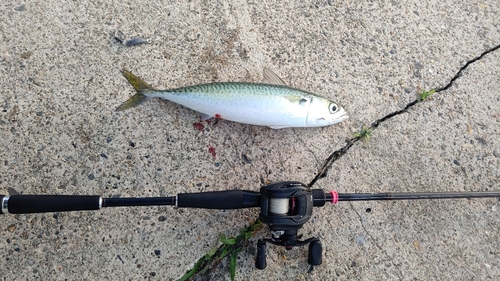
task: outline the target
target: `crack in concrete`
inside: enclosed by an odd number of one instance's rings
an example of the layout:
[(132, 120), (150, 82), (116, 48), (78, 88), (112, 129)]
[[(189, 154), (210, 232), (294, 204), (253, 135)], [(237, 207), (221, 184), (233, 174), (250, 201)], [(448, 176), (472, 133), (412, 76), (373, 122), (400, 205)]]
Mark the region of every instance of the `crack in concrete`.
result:
[[(335, 161), (345, 155), (352, 146), (362, 138), (362, 136), (357, 136), (346, 141), (346, 145), (338, 150), (333, 152), (324, 162), (323, 166), (313, 179), (307, 186), (311, 188), (319, 179), (326, 177), (328, 171)], [(443, 87), (435, 89), (434, 93), (438, 93), (449, 89), (457, 79), (461, 76), (463, 71), (470, 65), (475, 62), (481, 59), (488, 54), (499, 49), (500, 49), (500, 45), (498, 45), (484, 52), (480, 55), (466, 62), (466, 64), (461, 67), (454, 77), (450, 80), (448, 84)], [(409, 103), (402, 109), (391, 113), (375, 121), (368, 129), (373, 130), (377, 128), (381, 124), (389, 119), (406, 112), (411, 108), (422, 100), (418, 98), (417, 99)]]
[(378, 249), (384, 253), (384, 254), (389, 260), (393, 266), (395, 268), (396, 268), (399, 273), (400, 276), (399, 277), (402, 281), (403, 277), (403, 274), (400, 268), (394, 263), (393, 259), (378, 243), (371, 234), (366, 228), (363, 222), (363, 220), (361, 216), (357, 210), (356, 210), (351, 202), (350, 203), (349, 201), (350, 207), (358, 216), (360, 220), (361, 225), (366, 234), (369, 236)]

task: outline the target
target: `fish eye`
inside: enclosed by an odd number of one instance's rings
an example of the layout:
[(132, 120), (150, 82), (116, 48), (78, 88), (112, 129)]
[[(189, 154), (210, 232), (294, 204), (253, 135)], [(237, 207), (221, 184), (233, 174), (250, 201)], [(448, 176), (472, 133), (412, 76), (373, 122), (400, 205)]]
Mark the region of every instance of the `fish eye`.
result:
[(329, 106), (329, 110), (331, 114), (332, 114), (338, 111), (339, 107), (334, 103), (330, 103)]

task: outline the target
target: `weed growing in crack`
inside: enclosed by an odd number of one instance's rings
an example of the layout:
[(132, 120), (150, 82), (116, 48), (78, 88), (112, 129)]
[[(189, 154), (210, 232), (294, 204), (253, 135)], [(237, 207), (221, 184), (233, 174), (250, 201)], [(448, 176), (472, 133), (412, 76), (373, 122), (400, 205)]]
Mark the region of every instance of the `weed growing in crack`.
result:
[(243, 250), (243, 248), (247, 246), (248, 239), (256, 232), (262, 228), (262, 223), (258, 220), (257, 220), (249, 226), (242, 229), (238, 236), (228, 238), (221, 234), (218, 240), (223, 244), (218, 247), (211, 250), (205, 255), (199, 259), (195, 265), (183, 276), (178, 280), (181, 281), (187, 280), (196, 274), (200, 275), (208, 273), (210, 269), (214, 268), (224, 257), (228, 256), (231, 258), (230, 263), (230, 272), (231, 280), (235, 280), (236, 268), (236, 262), (237, 254)]
[(418, 102), (419, 101), (420, 103), (420, 101), (424, 101), (425, 100), (431, 96), (437, 91), (435, 90), (432, 90), (428, 91), (421, 91), (419, 94)]
[(353, 135), (356, 138), (358, 138), (364, 141), (368, 141), (371, 138), (373, 130), (370, 126), (370, 128), (365, 125), (364, 125), (360, 132), (354, 132)]

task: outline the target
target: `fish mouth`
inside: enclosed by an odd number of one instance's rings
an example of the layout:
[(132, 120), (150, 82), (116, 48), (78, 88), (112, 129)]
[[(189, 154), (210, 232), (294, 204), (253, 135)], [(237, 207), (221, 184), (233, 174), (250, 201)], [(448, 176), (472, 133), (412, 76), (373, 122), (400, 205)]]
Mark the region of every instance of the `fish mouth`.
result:
[(349, 118), (346, 111), (342, 108), (340, 108), (336, 113), (327, 115), (328, 116), (324, 115), (326, 117), (319, 117), (319, 116), (313, 119), (311, 118), (307, 124), (308, 127), (326, 126), (338, 123), (343, 121)]
[(347, 112), (343, 112), (345, 113), (338, 118), (339, 122), (349, 119), (349, 115), (348, 117)]
[(329, 119), (321, 117), (322, 118), (317, 118), (316, 121), (317, 123), (321, 123), (326, 124), (324, 123), (330, 124), (334, 124), (339, 123), (343, 121), (348, 119), (349, 117), (346, 112), (344, 112), (340, 115), (335, 117), (336, 118)]
[(348, 119), (350, 117), (346, 114), (348, 113), (342, 108), (339, 112), (335, 114), (337, 116), (331, 121), (333, 121), (332, 124), (338, 123)]

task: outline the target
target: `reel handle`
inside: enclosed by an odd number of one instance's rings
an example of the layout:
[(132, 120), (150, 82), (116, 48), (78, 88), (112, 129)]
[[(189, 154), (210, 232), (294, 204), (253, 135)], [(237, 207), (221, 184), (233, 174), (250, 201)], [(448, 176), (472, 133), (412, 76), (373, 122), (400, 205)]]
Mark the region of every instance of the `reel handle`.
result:
[(267, 265), (266, 258), (266, 242), (263, 240), (259, 240), (257, 244), (257, 257), (256, 255), (255, 265), (257, 269), (261, 270), (265, 269)]
[(312, 266), (321, 265), (322, 263), (322, 245), (319, 239), (314, 239), (309, 243), (308, 256), (308, 263)]

